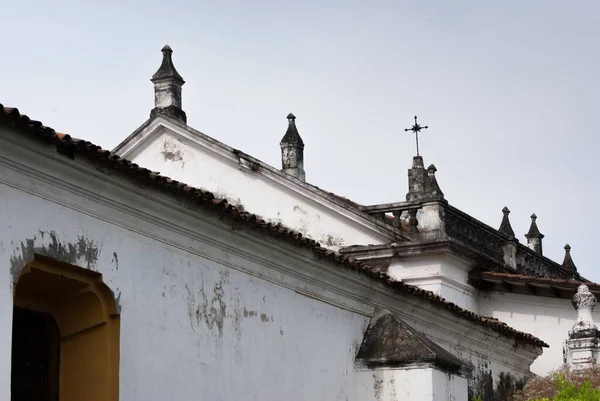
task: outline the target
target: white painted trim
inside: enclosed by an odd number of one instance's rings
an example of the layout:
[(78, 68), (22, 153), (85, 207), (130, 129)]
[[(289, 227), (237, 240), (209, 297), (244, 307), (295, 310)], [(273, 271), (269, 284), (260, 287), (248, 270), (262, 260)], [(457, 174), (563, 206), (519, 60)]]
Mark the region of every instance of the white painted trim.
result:
[(469, 295), (476, 296), (478, 292), (478, 290), (466, 283), (459, 282), (450, 277), (438, 274), (430, 274), (432, 275), (410, 276), (402, 277), (400, 280), (408, 284), (417, 285), (443, 284), (453, 289), (461, 292), (465, 292)]

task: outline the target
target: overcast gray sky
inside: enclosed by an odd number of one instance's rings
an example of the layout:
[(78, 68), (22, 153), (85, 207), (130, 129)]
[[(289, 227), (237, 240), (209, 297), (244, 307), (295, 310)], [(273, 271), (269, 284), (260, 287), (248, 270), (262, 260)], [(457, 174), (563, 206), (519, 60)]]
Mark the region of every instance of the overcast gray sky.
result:
[(531, 212), (537, 213), (546, 255), (561, 263), (564, 243), (570, 243), (575, 264), (587, 278), (600, 282), (600, 268), (594, 256), (600, 217), (596, 203), (600, 194), (595, 173), (598, 154), (600, 44), (600, 1), (459, 1), (343, 0), (297, 1), (123, 1), (7, 0), (1, 3), (3, 48), (0, 81), (0, 103), (14, 107), (51, 127), (111, 149), (146, 120), (153, 105), (153, 87), (149, 80), (160, 64), (163, 44), (173, 47), (175, 65), (186, 81), (182, 100), (190, 126), (279, 168), (279, 141), (286, 129), (288, 112), (294, 112), (305, 146), (307, 181), (367, 205), (404, 200), (407, 189), (406, 173), (415, 152), (414, 137), (404, 132), (415, 114), (429, 127), (420, 141), (426, 165), (436, 164), (439, 184), (451, 204), (494, 227), (499, 226), (505, 204), (511, 209), (512, 226), (523, 243)]

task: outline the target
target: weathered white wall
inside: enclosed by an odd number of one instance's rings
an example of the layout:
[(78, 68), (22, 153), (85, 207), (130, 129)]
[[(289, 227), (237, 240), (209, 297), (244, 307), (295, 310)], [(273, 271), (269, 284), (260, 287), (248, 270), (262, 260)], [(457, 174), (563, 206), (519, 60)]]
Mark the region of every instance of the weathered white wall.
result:
[[(206, 400), (304, 400), (309, 399), (338, 400), (353, 399), (353, 360), (369, 318), (302, 295), (291, 290), (134, 232), (0, 184), (2, 199), (0, 206), (1, 238), (0, 293), (3, 300), (0, 322), (0, 355), (4, 356), (0, 373), (2, 399), (8, 399), (11, 319), (11, 271), (16, 272), (29, 258), (31, 249), (51, 254), (52, 243), (85, 247), (94, 257), (76, 257), (72, 262), (102, 273), (104, 280), (114, 292), (121, 310), (120, 400), (196, 399), (199, 393)], [(71, 255), (54, 255), (70, 260)]]
[[(550, 345), (550, 349), (545, 349), (543, 354), (532, 364), (531, 371), (539, 375), (543, 375), (559, 367), (563, 362), (562, 345), (568, 336), (568, 332), (573, 326), (577, 318), (577, 314), (572, 305), (571, 300), (500, 292), (492, 292), (490, 293), (481, 293), (479, 298), (481, 314), (495, 317), (517, 329), (534, 335), (540, 338)], [(600, 313), (594, 312), (593, 316), (595, 322), (600, 322)]]
[(478, 313), (477, 291), (467, 283), (471, 267), (461, 259), (447, 255), (426, 255), (413, 257), (394, 258), (390, 264), (388, 271), (388, 276), (407, 283), (433, 292), (458, 305), (467, 310)]
[(243, 229), (232, 229), (235, 223), (222, 221), (211, 213), (190, 208), (157, 191), (146, 190), (115, 175), (105, 175), (77, 155), (73, 162), (51, 147), (0, 130), (0, 301), (0, 368), (0, 399), (9, 399), (12, 300), (11, 281), (36, 252), (103, 273), (104, 282), (114, 291), (121, 311), (120, 399), (194, 399), (199, 394), (210, 400), (248, 399), (273, 400), (357, 400), (357, 377), (354, 370), (354, 357), (374, 307), (386, 308), (460, 358), (474, 364), (476, 371), (497, 376), (502, 372), (521, 378), (527, 371), (536, 349), (460, 318), (438, 306), (409, 294), (400, 294), (345, 269), (334, 268), (312, 258), (310, 253)]
[(468, 399), (468, 389), (467, 380), (463, 377), (453, 374), (446, 373), (436, 369), (432, 369), (433, 391), (435, 401), (457, 401), (466, 400), (473, 401)]
[(443, 372), (437, 369), (429, 367), (417, 368), (412, 367), (407, 369), (380, 369), (359, 371), (357, 375), (358, 381), (357, 391), (358, 399), (363, 401), (469, 401), (467, 381), (464, 377)]
[(303, 195), (290, 188), (301, 187), (306, 184), (284, 184), (286, 178), (278, 177), (271, 172), (255, 171), (244, 161), (232, 160), (230, 152), (214, 144), (199, 145), (165, 128), (158, 128), (158, 133), (152, 135), (126, 156), (131, 160), (150, 169), (193, 186), (213, 192), (217, 197), (226, 198), (231, 203), (243, 205), (246, 210), (271, 221), (279, 222), (317, 241), (323, 245), (333, 249), (356, 244), (377, 244), (389, 242), (391, 237), (373, 228), (368, 228), (348, 216), (343, 207), (337, 207), (329, 203), (322, 204), (317, 201), (319, 196), (305, 190)]
[(378, 369), (359, 373), (359, 377), (363, 383), (360, 387), (362, 391), (360, 395), (361, 399), (367, 401), (410, 401), (415, 400), (430, 401), (434, 400), (432, 374), (432, 368), (415, 369), (402, 370), (398, 369)]

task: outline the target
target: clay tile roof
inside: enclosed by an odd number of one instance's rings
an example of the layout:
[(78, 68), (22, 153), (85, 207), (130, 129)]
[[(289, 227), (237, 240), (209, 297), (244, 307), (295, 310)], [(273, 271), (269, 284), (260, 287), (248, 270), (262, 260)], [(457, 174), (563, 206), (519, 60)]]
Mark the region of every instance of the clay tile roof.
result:
[(521, 332), (494, 318), (484, 317), (462, 308), (432, 292), (391, 279), (386, 274), (351, 257), (346, 257), (323, 247), (315, 241), (305, 237), (300, 233), (278, 224), (266, 221), (259, 216), (246, 212), (242, 208), (231, 205), (226, 199), (218, 199), (210, 192), (189, 186), (184, 183), (168, 178), (120, 157), (88, 141), (75, 139), (67, 134), (59, 134), (51, 128), (20, 113), (18, 109), (5, 107), (0, 103), (0, 125), (17, 129), (47, 143), (54, 144), (59, 152), (71, 157), (77, 154), (97, 163), (120, 172), (139, 183), (173, 195), (187, 198), (201, 207), (236, 220), (248, 227), (289, 242), (296, 246), (310, 249), (315, 256), (363, 274), (382, 283), (394, 291), (403, 295), (410, 294), (428, 302), (434, 306), (441, 307), (458, 317), (486, 327), (501, 334), (541, 347), (550, 347), (546, 343), (533, 335)]
[(555, 286), (563, 288), (567, 288), (575, 290), (579, 285), (584, 284), (592, 291), (600, 291), (600, 284), (572, 279), (556, 278), (550, 278), (508, 273), (496, 272), (472, 272), (470, 275), (471, 278), (498, 282), (501, 281), (511, 282), (525, 284), (537, 284), (542, 285)]

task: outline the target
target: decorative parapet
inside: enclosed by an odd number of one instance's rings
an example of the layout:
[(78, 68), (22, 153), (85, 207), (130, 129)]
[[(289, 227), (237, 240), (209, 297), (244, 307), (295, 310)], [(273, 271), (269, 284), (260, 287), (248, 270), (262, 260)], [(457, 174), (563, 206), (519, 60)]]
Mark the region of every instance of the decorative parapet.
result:
[[(525, 275), (540, 277), (565, 279), (574, 278), (583, 281), (587, 281), (579, 275), (576, 270), (568, 269), (524, 245), (519, 242), (506, 228), (502, 231), (493, 228), (450, 205), (443, 199), (432, 198), (418, 201), (385, 204), (361, 207), (363, 211), (379, 218), (384, 222), (402, 230), (408, 234), (412, 240), (422, 243), (426, 241), (452, 239), (479, 253), (483, 254), (497, 263), (499, 271), (510, 271)], [(507, 216), (508, 208), (503, 214)]]
[(495, 230), (489, 228), (480, 222), (452, 207), (447, 207), (445, 215), (445, 222), (446, 234), (450, 237), (456, 238), (462, 242), (483, 252), (494, 259), (502, 263), (504, 262), (504, 256), (503, 247), (506, 242), (506, 238)]

